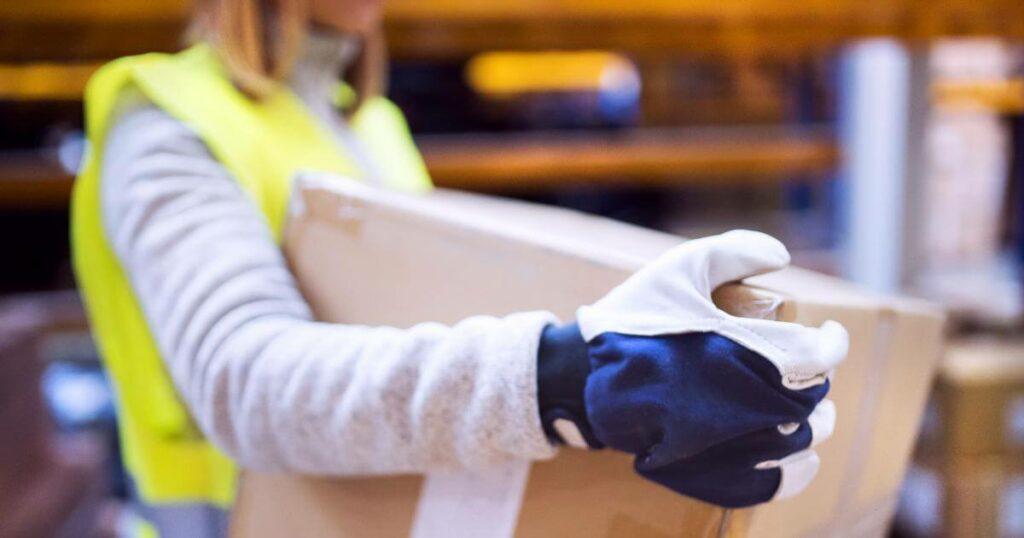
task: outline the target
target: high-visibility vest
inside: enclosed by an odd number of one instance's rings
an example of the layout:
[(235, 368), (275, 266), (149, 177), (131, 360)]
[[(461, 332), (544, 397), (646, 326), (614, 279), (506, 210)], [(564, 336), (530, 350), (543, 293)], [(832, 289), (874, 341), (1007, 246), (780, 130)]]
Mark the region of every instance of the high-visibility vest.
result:
[[(292, 92), (283, 87), (264, 100), (251, 100), (232, 85), (214, 51), (202, 43), (176, 55), (150, 54), (120, 59), (101, 68), (88, 83), (85, 96), (88, 149), (84, 165), (75, 184), (71, 203), (73, 261), (80, 289), (100, 355), (115, 387), (120, 435), (125, 463), (141, 500), (148, 504), (204, 503), (227, 508), (235, 497), (236, 471), (231, 461), (215, 448), (199, 432), (174, 387), (125, 271), (109, 244), (103, 225), (100, 181), (104, 145), (118, 98), (129, 87), (137, 88), (157, 106), (195, 131), (218, 161), (224, 165), (260, 209), (276, 240), (280, 240), (293, 178), (298, 171), (323, 170), (358, 177), (354, 166), (327, 128), (319, 123)], [(411, 191), (429, 190), (430, 179), (400, 111), (390, 102), (380, 97), (367, 100), (350, 122), (387, 187)]]

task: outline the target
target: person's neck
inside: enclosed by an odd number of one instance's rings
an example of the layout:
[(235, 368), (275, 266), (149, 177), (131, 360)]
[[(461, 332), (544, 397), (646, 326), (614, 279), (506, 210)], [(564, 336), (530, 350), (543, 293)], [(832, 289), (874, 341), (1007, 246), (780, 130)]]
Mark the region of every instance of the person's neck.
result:
[(301, 98), (309, 103), (331, 103), (340, 77), (357, 55), (361, 44), (357, 37), (322, 27), (312, 27), (306, 39), (303, 50), (296, 62), (289, 80), (289, 85)]

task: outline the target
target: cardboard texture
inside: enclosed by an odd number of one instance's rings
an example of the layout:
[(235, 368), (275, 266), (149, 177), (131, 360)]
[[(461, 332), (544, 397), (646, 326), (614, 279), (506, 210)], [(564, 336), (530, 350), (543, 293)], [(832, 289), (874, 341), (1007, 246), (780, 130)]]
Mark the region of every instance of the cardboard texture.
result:
[[(295, 536), (605, 536), (612, 537), (881, 535), (889, 522), (938, 357), (941, 337), (942, 314), (923, 303), (868, 294), (840, 280), (794, 268), (724, 287), (715, 293), (716, 304), (736, 315), (768, 317), (815, 325), (832, 318), (846, 325), (852, 336), (850, 356), (834, 376), (832, 396), (839, 406), (835, 436), (818, 449), (822, 460), (821, 473), (808, 490), (794, 499), (743, 510), (725, 510), (674, 494), (634, 475), (629, 455), (564, 449), (551, 461), (510, 465), (510, 469), (427, 477), (319, 478), (246, 472), (233, 518), (232, 535), (246, 537)], [(570, 320), (578, 306), (592, 302), (664, 251), (681, 242), (681, 238), (570, 211), (462, 193), (438, 191), (422, 198), (387, 192), (339, 179), (311, 175), (298, 181), (284, 248), (304, 293), (320, 320), (405, 327), (424, 321), (455, 322), (467, 316), (544, 309)]]
[(1024, 462), (1024, 339), (975, 338), (958, 342), (949, 348), (942, 361), (937, 386), (937, 398), (942, 419), (942, 451), (959, 456), (1003, 456)]
[(934, 476), (942, 508), (941, 531), (949, 536), (1024, 536), (1024, 519), (1020, 516), (1024, 503), (1024, 338), (975, 337), (952, 342), (944, 354), (936, 385), (936, 423), (929, 435), (924, 436), (918, 450), (917, 461), (920, 471)]

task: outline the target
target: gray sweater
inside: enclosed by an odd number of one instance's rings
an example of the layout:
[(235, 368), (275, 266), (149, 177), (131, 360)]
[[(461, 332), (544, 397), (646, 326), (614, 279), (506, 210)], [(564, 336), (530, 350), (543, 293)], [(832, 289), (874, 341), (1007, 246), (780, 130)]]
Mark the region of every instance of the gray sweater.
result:
[[(128, 274), (177, 389), (206, 436), (245, 467), (343, 475), (423, 472), (437, 469), (481, 467), (510, 460), (549, 458), (555, 450), (543, 434), (537, 411), (536, 357), (539, 334), (555, 317), (545, 312), (524, 313), (503, 318), (473, 317), (451, 327), (427, 322), (406, 330), (315, 322), (261, 214), (194, 132), (147, 101), (138, 91), (124, 93), (103, 155), (102, 201), (106, 234)], [(334, 132), (341, 150), (356, 156), (367, 181), (374, 181), (373, 166), (329, 101), (340, 68), (351, 57), (352, 43), (335, 37), (313, 36), (290, 84), (315, 116)]]

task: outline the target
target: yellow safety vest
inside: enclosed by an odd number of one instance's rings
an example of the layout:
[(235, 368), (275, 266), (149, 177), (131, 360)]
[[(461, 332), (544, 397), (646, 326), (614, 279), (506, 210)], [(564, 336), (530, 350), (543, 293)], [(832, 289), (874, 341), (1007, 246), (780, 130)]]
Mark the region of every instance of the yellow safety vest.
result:
[[(90, 81), (85, 93), (86, 127), (89, 146), (84, 165), (75, 184), (71, 205), (73, 259), (78, 282), (99, 351), (115, 387), (124, 460), (142, 500), (150, 504), (209, 503), (226, 509), (235, 497), (236, 472), (233, 463), (203, 438), (175, 390), (123, 267), (111, 249), (102, 224), (100, 174), (105, 140), (119, 95), (128, 87), (136, 87), (153, 103), (194, 130), (215, 157), (227, 168), (261, 210), (276, 239), (280, 239), (294, 175), (301, 170), (323, 170), (355, 176), (354, 167), (328, 131), (322, 127), (293, 93), (283, 88), (262, 101), (249, 99), (232, 85), (212, 48), (201, 44), (175, 55), (151, 54), (120, 59), (101, 68)], [(389, 188), (420, 191), (430, 189), (430, 180), (399, 109), (384, 98), (369, 98), (350, 122)]]

